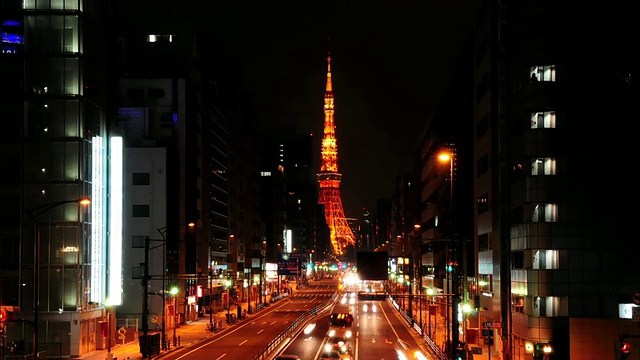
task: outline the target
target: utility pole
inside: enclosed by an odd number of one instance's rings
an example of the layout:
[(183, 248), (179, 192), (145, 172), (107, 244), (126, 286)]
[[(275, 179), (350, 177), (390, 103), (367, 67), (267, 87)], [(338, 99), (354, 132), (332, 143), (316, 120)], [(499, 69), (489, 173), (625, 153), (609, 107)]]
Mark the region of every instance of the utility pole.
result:
[(149, 353), (148, 324), (148, 282), (150, 277), (149, 272), (149, 250), (150, 238), (145, 236), (144, 251), (144, 259), (142, 283), (143, 291), (142, 321), (143, 330), (144, 346), (144, 350), (141, 346), (141, 350), (143, 357), (148, 357)]

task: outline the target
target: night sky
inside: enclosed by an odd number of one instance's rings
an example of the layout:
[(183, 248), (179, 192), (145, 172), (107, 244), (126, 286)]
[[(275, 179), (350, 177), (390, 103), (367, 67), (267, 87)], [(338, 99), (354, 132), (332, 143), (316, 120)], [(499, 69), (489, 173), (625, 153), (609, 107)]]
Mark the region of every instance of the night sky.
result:
[(246, 88), (250, 90), (257, 102), (260, 121), (264, 126), (292, 125), (301, 131), (316, 134), (315, 160), (319, 162), (323, 120), (323, 107), (327, 52), (331, 50), (339, 158), (339, 171), (343, 174), (342, 195), (346, 216), (356, 217), (361, 206), (373, 207), (377, 198), (392, 196), (395, 176), (409, 168), (422, 130), (430, 112), (438, 102), (441, 91), (448, 81), (453, 64), (473, 21), (477, 0), (405, 1), (249, 1), (214, 2), (210, 24), (225, 56), (239, 62), (243, 69)]

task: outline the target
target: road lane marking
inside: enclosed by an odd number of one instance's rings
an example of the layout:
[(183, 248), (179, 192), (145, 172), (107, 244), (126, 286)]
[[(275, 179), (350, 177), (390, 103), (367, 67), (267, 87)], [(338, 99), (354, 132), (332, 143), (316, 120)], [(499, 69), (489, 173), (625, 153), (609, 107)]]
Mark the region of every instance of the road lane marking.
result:
[(263, 329), (262, 329), (255, 334), (259, 334), (265, 330)]
[(222, 355), (219, 357), (215, 359), (218, 360), (226, 356), (226, 353)]
[(276, 323), (278, 321), (274, 321), (269, 324), (270, 325), (272, 325)]
[(247, 342), (248, 340), (248, 339), (244, 341), (239, 344), (238, 346), (240, 346)]

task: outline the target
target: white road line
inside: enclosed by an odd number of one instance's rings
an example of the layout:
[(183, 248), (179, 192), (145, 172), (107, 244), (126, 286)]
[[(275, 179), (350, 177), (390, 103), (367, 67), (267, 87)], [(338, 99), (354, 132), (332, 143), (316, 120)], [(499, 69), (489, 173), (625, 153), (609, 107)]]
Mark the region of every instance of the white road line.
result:
[(262, 329), (255, 334), (259, 334), (265, 330), (263, 329)]
[(276, 323), (278, 321), (274, 321), (269, 324), (270, 325), (272, 325)]
[(239, 344), (238, 346), (240, 346), (247, 342), (248, 340), (248, 339), (244, 341)]
[(218, 360), (226, 356), (226, 353), (222, 355), (215, 359)]

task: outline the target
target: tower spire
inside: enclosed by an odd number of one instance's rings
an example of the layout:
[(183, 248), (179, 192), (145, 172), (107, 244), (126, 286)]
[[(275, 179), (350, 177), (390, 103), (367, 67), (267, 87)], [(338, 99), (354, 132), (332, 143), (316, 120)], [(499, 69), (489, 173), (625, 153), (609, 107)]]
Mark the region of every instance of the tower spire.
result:
[(327, 63), (328, 63), (327, 68), (327, 75), (326, 88), (326, 92), (332, 92), (332, 87), (331, 68), (331, 56), (330, 51), (328, 52)]

